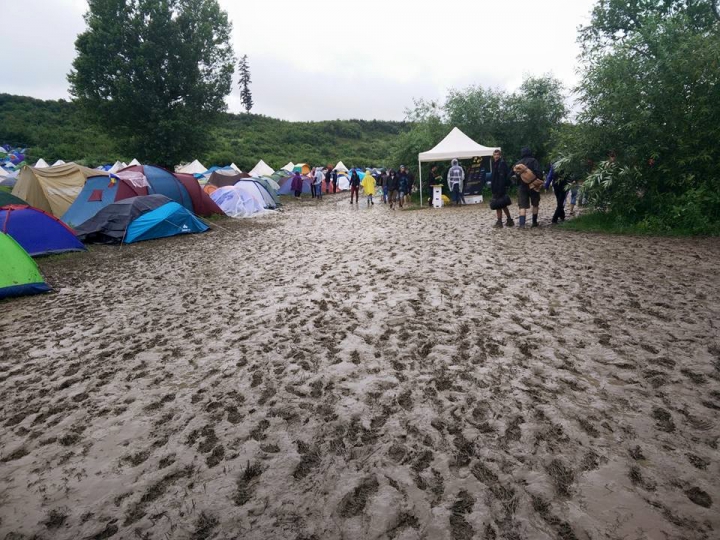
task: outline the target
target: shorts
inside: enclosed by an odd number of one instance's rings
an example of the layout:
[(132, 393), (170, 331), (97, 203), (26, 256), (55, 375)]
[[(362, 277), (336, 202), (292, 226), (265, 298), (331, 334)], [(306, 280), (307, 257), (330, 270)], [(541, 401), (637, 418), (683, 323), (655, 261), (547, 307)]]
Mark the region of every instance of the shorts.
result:
[(540, 200), (540, 193), (536, 191), (532, 190), (525, 186), (520, 185), (518, 191), (518, 205), (520, 209), (529, 209), (531, 205), (535, 207), (539, 206)]

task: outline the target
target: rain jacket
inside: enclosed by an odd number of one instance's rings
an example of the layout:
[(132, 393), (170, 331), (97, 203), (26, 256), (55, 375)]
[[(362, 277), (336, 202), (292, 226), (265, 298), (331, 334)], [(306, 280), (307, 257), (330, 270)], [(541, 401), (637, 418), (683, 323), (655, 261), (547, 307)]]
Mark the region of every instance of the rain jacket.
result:
[(367, 196), (375, 194), (376, 183), (375, 179), (370, 172), (371, 171), (366, 171), (363, 179), (360, 185), (363, 187), (364, 193)]
[(453, 191), (453, 187), (455, 184), (459, 184), (459, 189), (461, 193), (463, 190), (463, 185), (465, 176), (464, 170), (458, 165), (458, 160), (453, 158), (452, 162), (452, 166), (449, 170), (447, 176), (447, 180), (450, 191)]
[(387, 176), (386, 184), (388, 188), (388, 191), (397, 191), (399, 188), (399, 180), (397, 175), (395, 174), (391, 174)]
[(507, 164), (504, 159), (501, 158), (500, 160), (491, 162), (492, 169), (491, 182), (491, 191), (494, 198), (499, 198), (504, 197), (507, 193), (509, 174), (509, 169)]
[(294, 191), (302, 191), (303, 187), (303, 180), (299, 173), (295, 173), (295, 174), (292, 179), (291, 184), (291, 189)]

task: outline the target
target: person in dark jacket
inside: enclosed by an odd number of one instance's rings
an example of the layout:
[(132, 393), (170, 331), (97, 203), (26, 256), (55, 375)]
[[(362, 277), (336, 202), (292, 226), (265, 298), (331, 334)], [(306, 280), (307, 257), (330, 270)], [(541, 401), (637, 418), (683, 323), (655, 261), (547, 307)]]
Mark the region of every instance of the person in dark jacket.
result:
[(328, 167), (325, 172), (325, 193), (328, 194), (330, 193), (330, 189), (331, 177), (332, 173), (330, 169)]
[(379, 176), (378, 175), (377, 181), (377, 185), (380, 189), (382, 194), (381, 198), (383, 203), (387, 203), (388, 196), (387, 183), (387, 173), (383, 170)]
[(332, 185), (333, 193), (334, 195), (337, 191), (338, 177), (337, 170), (333, 169), (331, 176)]
[(299, 172), (296, 171), (291, 181), (291, 189), (293, 190), (295, 198), (300, 198), (302, 192), (303, 186), (303, 180)]
[(399, 193), (398, 200), (399, 206), (402, 208), (404, 204), (405, 197), (407, 196), (409, 188), (409, 179), (407, 170), (404, 165), (400, 165), (400, 171), (398, 175), (398, 189)]
[[(519, 179), (518, 182), (518, 188), (519, 222), (519, 227), (524, 229), (526, 221), (526, 212), (532, 205), (532, 227), (538, 227), (538, 218), (540, 198), (540, 193), (529, 188), (528, 184)], [(524, 165), (533, 172), (537, 179), (542, 180), (543, 176), (539, 162), (533, 157), (530, 148), (524, 147), (521, 151), (521, 158), (518, 163)]]
[(433, 185), (442, 185), (443, 181), (442, 175), (438, 171), (438, 166), (433, 165), (430, 170), (427, 181), (428, 189), (428, 205), (432, 207), (433, 193)]
[(571, 180), (568, 174), (561, 171), (554, 171), (551, 184), (555, 195), (557, 204), (555, 212), (552, 219), (552, 223), (556, 224), (560, 221), (565, 221), (566, 216), (564, 208), (568, 190), (568, 186)]
[(503, 158), (500, 150), (495, 150), (493, 154), (493, 160), (491, 163), (491, 189), (493, 206), (496, 207), (497, 220), (495, 226), (497, 228), (502, 228), (503, 225), (502, 220), (503, 210), (506, 216), (506, 226), (510, 227), (514, 226), (514, 222), (510, 215), (509, 208), (510, 200), (507, 195), (507, 191), (509, 183), (509, 167)]
[(386, 179), (387, 184), (390, 209), (394, 209), (394, 204), (398, 194), (399, 184), (399, 180), (394, 170), (392, 168), (389, 172), (387, 180)]
[(411, 196), (414, 186), (415, 182), (415, 178), (413, 174), (408, 167), (406, 170), (407, 178), (408, 190), (406, 194), (406, 202), (409, 206), (411, 203)]
[(349, 182), (350, 184), (351, 199), (350, 204), (353, 205), (353, 194), (355, 198), (355, 204), (359, 204), (359, 200), (360, 178), (356, 170), (353, 166)]

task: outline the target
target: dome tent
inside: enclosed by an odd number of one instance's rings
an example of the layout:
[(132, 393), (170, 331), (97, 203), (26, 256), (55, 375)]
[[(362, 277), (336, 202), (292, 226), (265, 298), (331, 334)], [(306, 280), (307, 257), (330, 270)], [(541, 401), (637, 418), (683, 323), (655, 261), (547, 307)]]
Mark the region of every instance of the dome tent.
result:
[(73, 251), (86, 251), (85, 247), (75, 236), (74, 232), (58, 219), (38, 209), (23, 205), (8, 205), (0, 208), (0, 231), (13, 237), (29, 255), (34, 256), (63, 253)]
[(0, 257), (4, 261), (0, 268), (0, 299), (18, 296), (41, 293), (50, 291), (50, 287), (45, 283), (35, 262), (12, 237), (0, 231)]
[(171, 201), (134, 219), (127, 228), (124, 242), (128, 243), (174, 236), (184, 234), (206, 232), (210, 228), (190, 211), (174, 201)]

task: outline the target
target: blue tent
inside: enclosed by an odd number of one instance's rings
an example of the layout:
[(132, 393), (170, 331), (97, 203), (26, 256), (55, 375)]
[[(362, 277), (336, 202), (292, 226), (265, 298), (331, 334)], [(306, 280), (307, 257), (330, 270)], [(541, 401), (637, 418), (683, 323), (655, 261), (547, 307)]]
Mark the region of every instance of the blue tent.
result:
[(124, 242), (129, 243), (189, 233), (198, 233), (207, 231), (209, 227), (199, 219), (190, 211), (175, 202), (168, 202), (162, 206), (140, 216), (131, 222), (126, 231)]
[(76, 238), (74, 232), (58, 219), (51, 215), (39, 209), (23, 205), (8, 205), (0, 208), (0, 231), (9, 235), (31, 256), (54, 254), (72, 251), (82, 251), (86, 250), (85, 246)]
[[(295, 193), (291, 190), (292, 183), (292, 176), (282, 184), (277, 192), (278, 195), (290, 195)], [(303, 182), (303, 186), (302, 193), (307, 194), (311, 194), (310, 180), (307, 176), (302, 176)]]
[(145, 165), (142, 170), (150, 185), (149, 194), (161, 194), (179, 203), (187, 209), (193, 211), (192, 201), (189, 194), (186, 189), (171, 172), (156, 166), (149, 165)]
[(101, 210), (109, 205), (121, 200), (133, 197), (148, 195), (148, 187), (137, 187), (131, 182), (111, 174), (110, 176), (95, 176), (88, 178), (79, 195), (61, 218), (64, 223), (73, 228), (82, 224), (94, 216)]

